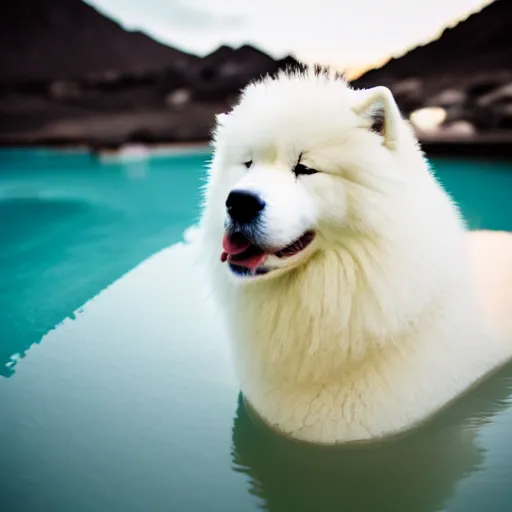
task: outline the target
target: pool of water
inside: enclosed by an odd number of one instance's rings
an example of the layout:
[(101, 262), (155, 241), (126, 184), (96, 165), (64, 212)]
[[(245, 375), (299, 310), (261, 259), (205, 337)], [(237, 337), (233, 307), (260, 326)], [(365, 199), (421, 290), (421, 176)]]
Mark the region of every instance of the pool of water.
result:
[[(155, 157), (143, 162), (103, 164), (87, 155), (11, 150), (0, 153), (0, 508), (4, 512), (203, 511), (272, 511), (471, 512), (512, 510), (512, 410), (510, 406), (512, 367), (504, 370), (426, 426), (400, 441), (354, 449), (320, 449), (286, 441), (265, 430), (246, 414), (232, 370), (224, 330), (211, 304), (202, 294), (193, 246), (183, 241), (184, 231), (197, 221), (199, 191), (207, 153)], [(460, 204), (471, 227), (512, 231), (512, 163), (441, 160), (433, 162), (439, 177)]]

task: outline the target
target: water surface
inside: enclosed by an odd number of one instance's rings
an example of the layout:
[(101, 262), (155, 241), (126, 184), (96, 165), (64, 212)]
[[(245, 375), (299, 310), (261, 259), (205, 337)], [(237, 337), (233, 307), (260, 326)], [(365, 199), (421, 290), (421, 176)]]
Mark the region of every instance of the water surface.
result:
[[(405, 438), (393, 442), (357, 448), (329, 449), (300, 445), (273, 435), (248, 416), (232, 371), (225, 335), (217, 314), (203, 296), (192, 246), (183, 242), (183, 232), (197, 220), (199, 191), (206, 154), (154, 158), (144, 163), (102, 165), (87, 155), (26, 151), (4, 151), (0, 153), (0, 375), (0, 451), (0, 510), (8, 512), (254, 511), (471, 512), (512, 510), (512, 410), (510, 404), (512, 368), (507, 368), (435, 420)], [(505, 162), (434, 161), (439, 177), (461, 205), (471, 227), (512, 230), (512, 165)]]

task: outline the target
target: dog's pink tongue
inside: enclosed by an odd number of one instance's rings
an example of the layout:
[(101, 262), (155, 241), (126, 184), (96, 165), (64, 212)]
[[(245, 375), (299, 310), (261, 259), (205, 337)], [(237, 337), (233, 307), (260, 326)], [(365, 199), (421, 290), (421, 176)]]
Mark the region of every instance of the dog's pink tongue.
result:
[[(228, 261), (235, 265), (253, 270), (261, 265), (266, 257), (266, 253), (259, 251), (249, 251), (247, 250), (254, 246), (242, 235), (228, 236), (226, 233), (223, 238), (223, 247), (224, 251), (221, 255), (221, 261), (223, 262)], [(242, 255), (246, 250), (248, 252), (247, 256)]]
[(223, 246), (224, 250), (227, 255), (236, 255), (241, 253), (246, 250), (252, 245), (247, 238), (240, 234), (236, 234), (232, 236), (225, 234), (223, 238)]

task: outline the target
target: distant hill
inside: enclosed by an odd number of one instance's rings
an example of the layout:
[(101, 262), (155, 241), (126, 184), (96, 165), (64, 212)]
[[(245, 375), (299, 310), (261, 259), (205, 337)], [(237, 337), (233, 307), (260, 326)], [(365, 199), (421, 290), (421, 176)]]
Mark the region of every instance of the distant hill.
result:
[(0, 14), (0, 83), (14, 83), (51, 80), (78, 80), (93, 77), (106, 77), (118, 74), (142, 74), (158, 71), (168, 67), (180, 68), (189, 65), (199, 58), (162, 44), (139, 32), (126, 31), (121, 26), (99, 13), (92, 7), (80, 0), (7, 0), (2, 3)]
[(403, 114), (407, 116), (418, 109), (426, 107), (442, 107), (447, 114), (441, 130), (446, 134), (449, 130), (450, 137), (473, 133), (474, 138), (512, 141), (512, 0), (496, 0), (478, 12), (473, 14), (453, 28), (446, 29), (438, 39), (426, 45), (417, 47), (401, 57), (392, 59), (380, 68), (371, 70), (352, 82), (355, 87), (369, 87), (377, 85), (385, 85), (391, 89)]
[(248, 82), (268, 74), (276, 73), (279, 69), (290, 68), (297, 68), (302, 65), (290, 55), (280, 60), (276, 60), (255, 47), (246, 44), (237, 49), (224, 45), (200, 60), (194, 67), (194, 74), (197, 78), (196, 85), (197, 97), (212, 100), (223, 100), (232, 95), (237, 94)]
[[(247, 44), (237, 48), (222, 46), (205, 57), (201, 58), (162, 44), (139, 32), (128, 31), (81, 0), (5, 0), (0, 11), (0, 145), (84, 144), (96, 147), (118, 147), (131, 142), (154, 143), (204, 141), (210, 137), (215, 114), (229, 109), (242, 88), (250, 81), (285, 68), (300, 68), (304, 66), (291, 56), (278, 60)], [(441, 106), (447, 110), (447, 121), (479, 136), (498, 130), (512, 132), (512, 38), (509, 33), (512, 22), (512, 0), (498, 0), (453, 28), (445, 31), (440, 39), (390, 61), (380, 69), (370, 71), (352, 83), (358, 88), (381, 84), (391, 88), (403, 113), (407, 115), (424, 106)]]
[(239, 92), (250, 81), (285, 67), (300, 65), (292, 56), (278, 61), (247, 44), (237, 49), (224, 46), (202, 59), (157, 42), (142, 33), (128, 31), (81, 0), (6, 0), (0, 13), (0, 145), (25, 144), (90, 144), (96, 146), (115, 146), (131, 141), (160, 142), (205, 140), (209, 138), (215, 113), (227, 109)]
[(446, 29), (438, 39), (426, 45), (417, 47), (401, 57), (392, 59), (380, 68), (368, 71), (353, 83), (363, 86), (369, 84), (388, 82), (408, 78), (417, 78), (433, 84), (447, 81), (456, 84), (473, 80), (478, 77), (497, 73), (512, 69), (512, 0), (497, 0), (452, 28)]

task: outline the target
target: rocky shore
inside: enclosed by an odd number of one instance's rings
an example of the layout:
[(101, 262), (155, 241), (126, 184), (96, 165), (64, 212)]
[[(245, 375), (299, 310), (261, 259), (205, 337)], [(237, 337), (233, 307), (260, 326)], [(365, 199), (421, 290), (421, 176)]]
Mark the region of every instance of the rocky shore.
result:
[[(140, 33), (127, 31), (80, 0), (26, 0), (22, 2), (8, 2), (0, 19), (0, 146), (59, 145), (85, 145), (97, 149), (115, 149), (131, 143), (148, 144), (203, 142), (209, 138), (215, 113), (226, 110), (241, 89), (251, 80), (287, 67), (301, 66), (292, 56), (277, 61), (248, 44), (236, 49), (225, 46), (202, 58), (163, 45)], [(512, 48), (509, 27), (512, 22), (512, 1), (497, 0), (484, 9), (444, 32), (440, 38), (365, 74), (352, 82), (357, 88), (382, 84), (391, 88), (404, 115), (410, 116), (424, 145), (436, 151), (512, 153)]]

